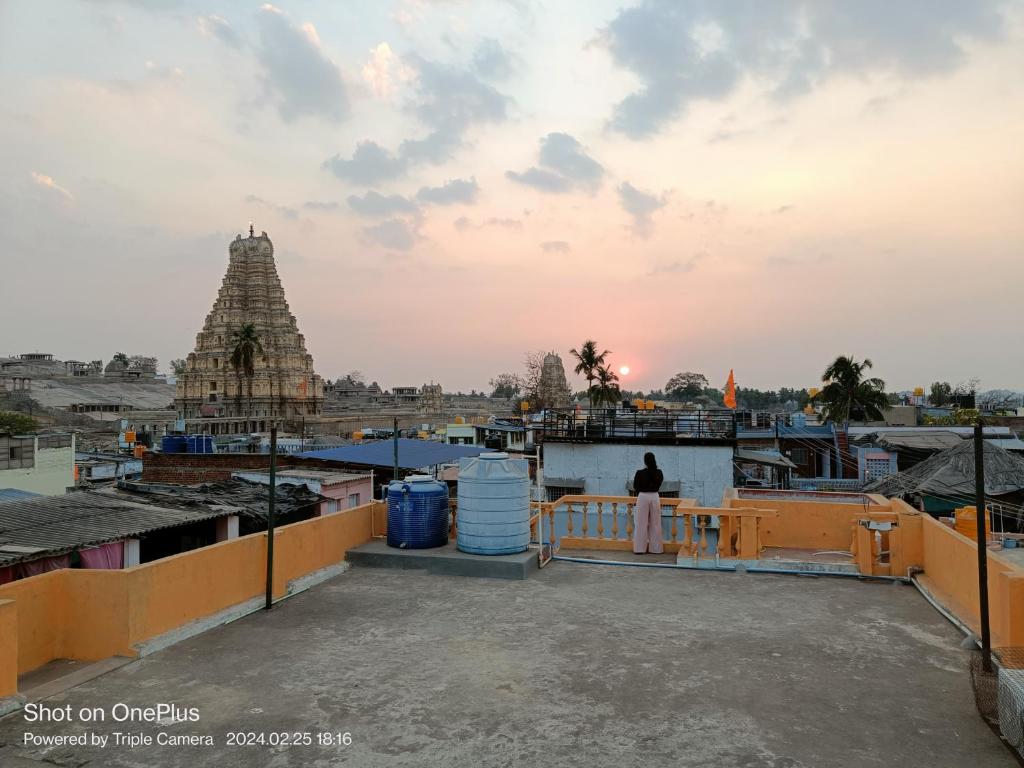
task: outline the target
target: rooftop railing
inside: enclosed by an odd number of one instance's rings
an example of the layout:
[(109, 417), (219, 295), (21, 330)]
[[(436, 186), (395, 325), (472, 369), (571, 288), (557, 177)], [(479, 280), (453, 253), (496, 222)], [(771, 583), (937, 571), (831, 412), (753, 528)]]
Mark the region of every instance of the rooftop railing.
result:
[(730, 442), (736, 440), (736, 418), (732, 410), (724, 409), (660, 412), (631, 411), (608, 408), (610, 409), (556, 410), (546, 411), (541, 424), (544, 441), (587, 442), (660, 443), (665, 444)]
[[(775, 518), (778, 513), (774, 510), (749, 507), (725, 508), (696, 507), (696, 499), (661, 499), (663, 527), (667, 517), (667, 530), (663, 531), (664, 551), (692, 558), (694, 562), (722, 558), (758, 559), (762, 546), (760, 528), (764, 518)], [(550, 536), (555, 548), (582, 549), (628, 550), (632, 548), (635, 515), (636, 497), (621, 496), (566, 495), (555, 501), (540, 504), (540, 512), (545, 521), (545, 540)], [(712, 517), (718, 518), (718, 527), (712, 527)]]

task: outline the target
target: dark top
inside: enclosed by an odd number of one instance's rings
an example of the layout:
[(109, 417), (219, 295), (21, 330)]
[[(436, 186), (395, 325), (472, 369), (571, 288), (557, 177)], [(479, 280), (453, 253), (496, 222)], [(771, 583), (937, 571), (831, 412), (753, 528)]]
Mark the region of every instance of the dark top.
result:
[(659, 491), (663, 481), (663, 472), (659, 469), (654, 469), (644, 468), (636, 472), (633, 482), (634, 493), (655, 493)]

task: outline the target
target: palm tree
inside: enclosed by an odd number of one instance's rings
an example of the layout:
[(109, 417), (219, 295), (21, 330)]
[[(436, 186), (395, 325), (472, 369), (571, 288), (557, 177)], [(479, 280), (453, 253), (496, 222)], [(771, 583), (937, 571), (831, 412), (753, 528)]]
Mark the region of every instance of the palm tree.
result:
[(852, 419), (879, 420), (883, 418), (883, 411), (889, 404), (884, 390), (885, 382), (878, 378), (864, 378), (864, 372), (874, 366), (869, 358), (858, 363), (853, 357), (840, 356), (824, 371), (823, 379), (825, 386), (811, 400), (824, 403), (823, 414), (828, 421), (846, 424)]
[(618, 383), (618, 375), (606, 366), (598, 365), (594, 372), (594, 377), (597, 383), (591, 388), (591, 404), (599, 406), (605, 404), (614, 405), (620, 398), (621, 393)]
[[(230, 362), (236, 373), (236, 375), (240, 380), (242, 374), (246, 375), (248, 386), (249, 411), (252, 411), (252, 384), (255, 372), (255, 360), (257, 355), (262, 355), (264, 351), (254, 323), (245, 323), (239, 329), (234, 331), (231, 337), (232, 351)], [(239, 380), (239, 397), (240, 395), (241, 385)]]
[(574, 369), (575, 374), (583, 374), (588, 383), (587, 390), (590, 394), (594, 387), (593, 383), (596, 376), (597, 369), (604, 364), (607, 355), (612, 354), (608, 349), (600, 353), (597, 352), (597, 343), (593, 340), (586, 340), (579, 350), (571, 349), (570, 353), (578, 362)]

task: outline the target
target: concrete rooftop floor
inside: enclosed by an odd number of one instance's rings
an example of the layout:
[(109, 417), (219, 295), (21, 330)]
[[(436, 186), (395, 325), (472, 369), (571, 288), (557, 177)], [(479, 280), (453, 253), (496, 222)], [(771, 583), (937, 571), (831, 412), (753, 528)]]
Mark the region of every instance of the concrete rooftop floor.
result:
[[(63, 766), (552, 766), (732, 766), (754, 768), (813, 766), (1014, 766), (1017, 762), (976, 714), (959, 634), (909, 586), (850, 579), (716, 573), (555, 562), (524, 582), (430, 575), (421, 572), (357, 568), (264, 611), (148, 656), (47, 700), (47, 705), (110, 706), (119, 701), (146, 707), (163, 701), (199, 708), (200, 722), (168, 725), (29, 725), (18, 712), (0, 720), (0, 766), (31, 768), (43, 761)], [(43, 734), (124, 731), (210, 734), (216, 747), (21, 747), (25, 730)], [(235, 731), (351, 731), (351, 747), (226, 747), (225, 733)]]

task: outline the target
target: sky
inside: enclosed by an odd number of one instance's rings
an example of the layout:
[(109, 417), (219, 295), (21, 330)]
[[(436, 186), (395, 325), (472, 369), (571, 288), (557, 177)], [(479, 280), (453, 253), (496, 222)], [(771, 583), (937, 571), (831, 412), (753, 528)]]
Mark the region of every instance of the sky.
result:
[(157, 356), (162, 366), (190, 352), (227, 267), (229, 242), (252, 222), (272, 238), (282, 283), (319, 374), (332, 379), (356, 369), (387, 387), (439, 382), (449, 391), (483, 389), (498, 372), (521, 372), (528, 351), (567, 352), (592, 337), (629, 371), (624, 388), (650, 391), (679, 371), (699, 371), (719, 387), (733, 368), (740, 387), (815, 387), (828, 363), (839, 354), (869, 357), (891, 391), (979, 377), (982, 388), (1024, 388), (1020, 301), (1024, 267), (1024, 0), (884, 0), (666, 0), (565, 2), (421, 0), (258, 3), (172, 0), (2, 1), (0, 5), (0, 355), (46, 350), (63, 359), (109, 359), (116, 351)]

